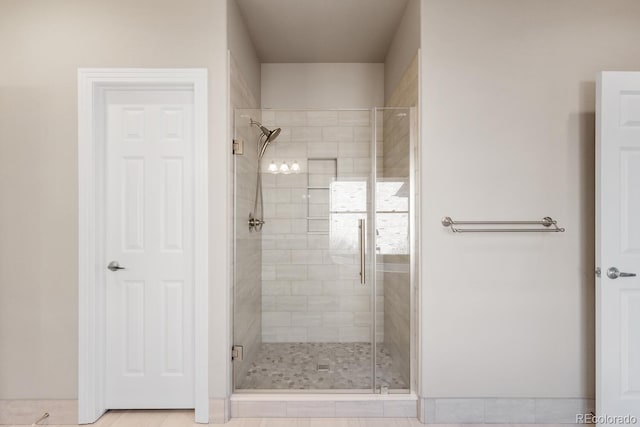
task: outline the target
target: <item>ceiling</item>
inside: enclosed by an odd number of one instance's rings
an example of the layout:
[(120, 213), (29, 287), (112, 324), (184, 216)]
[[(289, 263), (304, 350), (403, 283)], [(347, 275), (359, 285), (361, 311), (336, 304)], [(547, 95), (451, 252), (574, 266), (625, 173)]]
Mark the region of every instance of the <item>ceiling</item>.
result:
[(236, 0), (244, 18), (261, 62), (271, 63), (278, 62), (383, 62), (401, 19), (408, 0)]

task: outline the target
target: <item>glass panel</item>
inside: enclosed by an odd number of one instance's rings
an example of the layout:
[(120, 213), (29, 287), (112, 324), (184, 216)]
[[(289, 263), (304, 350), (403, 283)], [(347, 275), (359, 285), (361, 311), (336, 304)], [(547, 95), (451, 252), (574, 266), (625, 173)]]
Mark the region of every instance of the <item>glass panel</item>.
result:
[[(278, 390), (368, 392), (373, 390), (373, 367), (372, 333), (374, 324), (373, 281), (369, 247), (372, 243), (372, 113), (368, 110), (315, 111), (273, 110), (238, 110), (235, 115), (235, 136), (244, 140), (245, 155), (236, 157), (235, 210), (236, 222), (234, 330), (235, 344), (244, 345), (243, 360), (234, 362), (235, 389), (256, 391)], [(262, 160), (257, 155), (264, 143), (258, 127), (249, 125), (251, 117), (270, 130), (281, 128), (281, 133), (266, 147)], [(260, 215), (259, 203), (255, 204), (258, 162), (261, 164), (264, 216)], [(261, 230), (249, 232), (247, 222), (249, 213), (266, 222)], [(360, 283), (360, 250), (365, 252), (366, 285)], [(365, 220), (364, 241), (361, 245), (359, 228), (360, 220)]]
[(388, 390), (392, 392), (408, 392), (410, 388), (412, 343), (411, 332), (412, 293), (411, 260), (410, 215), (412, 199), (411, 176), (412, 172), (411, 155), (413, 148), (411, 137), (411, 110), (407, 108), (376, 109), (376, 187), (375, 202), (376, 278), (377, 322), (383, 325), (376, 341), (376, 389)]
[(409, 210), (409, 184), (408, 180), (402, 177), (382, 177), (378, 179), (376, 187), (377, 207), (376, 217), (377, 231), (377, 252), (382, 255), (409, 254), (409, 220), (408, 216)]
[(234, 363), (234, 384), (238, 387), (245, 387), (250, 362), (250, 355), (255, 354), (259, 351), (261, 342), (261, 311), (263, 303), (261, 290), (262, 268), (261, 262), (262, 254), (262, 239), (260, 234), (249, 230), (248, 223), (250, 213), (254, 214), (254, 206), (257, 183), (258, 155), (258, 146), (259, 130), (250, 124), (250, 119), (261, 120), (261, 110), (238, 110), (235, 115), (234, 139), (244, 141), (243, 155), (233, 156), (234, 164), (234, 275), (234, 345), (242, 346), (244, 355), (249, 356), (249, 363)]

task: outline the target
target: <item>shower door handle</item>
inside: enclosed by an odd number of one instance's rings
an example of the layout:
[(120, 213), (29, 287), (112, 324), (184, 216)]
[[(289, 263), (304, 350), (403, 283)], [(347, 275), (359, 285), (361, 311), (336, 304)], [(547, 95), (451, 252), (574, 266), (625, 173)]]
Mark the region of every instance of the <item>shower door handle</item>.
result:
[(359, 219), (359, 243), (360, 255), (359, 253), (360, 259), (360, 283), (364, 285), (366, 282), (366, 271), (365, 260), (366, 262), (365, 255), (366, 253), (365, 248), (366, 240), (365, 236), (366, 230), (366, 224), (365, 219)]

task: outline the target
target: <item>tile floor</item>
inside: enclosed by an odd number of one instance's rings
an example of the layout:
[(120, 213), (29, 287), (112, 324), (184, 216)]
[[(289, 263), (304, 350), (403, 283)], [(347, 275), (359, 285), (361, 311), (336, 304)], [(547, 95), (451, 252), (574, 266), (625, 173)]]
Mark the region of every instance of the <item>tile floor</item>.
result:
[[(359, 343), (263, 343), (245, 378), (240, 380), (238, 389), (256, 390), (275, 389), (296, 389), (300, 390), (319, 389), (371, 389), (371, 343)], [(377, 344), (377, 376), (376, 385), (386, 385), (391, 389), (407, 389), (407, 383), (393, 362), (384, 344)], [(317, 368), (319, 364), (328, 364), (328, 371), (321, 371)]]
[[(209, 424), (210, 426), (227, 427), (420, 427), (425, 426), (417, 420), (409, 418), (348, 418), (285, 418), (236, 418), (225, 424)], [(193, 411), (183, 410), (157, 410), (155, 411), (109, 411), (96, 423), (91, 426), (98, 427), (201, 427), (204, 425), (193, 423)], [(430, 427), (476, 427), (487, 426), (481, 424), (429, 424)], [(525, 424), (492, 424), (493, 427), (503, 426), (516, 427), (525, 427)], [(567, 426), (560, 424), (538, 424), (534, 427)], [(572, 427), (581, 426), (586, 427), (586, 424), (573, 424)], [(50, 427), (64, 427), (45, 424)]]

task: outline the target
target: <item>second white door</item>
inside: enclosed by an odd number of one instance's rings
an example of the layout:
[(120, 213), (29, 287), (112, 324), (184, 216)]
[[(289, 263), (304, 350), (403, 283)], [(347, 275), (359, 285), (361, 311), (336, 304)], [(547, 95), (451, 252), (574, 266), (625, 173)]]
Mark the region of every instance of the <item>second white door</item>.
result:
[(107, 227), (107, 242), (103, 267), (106, 277), (106, 405), (107, 409), (148, 408), (194, 408), (194, 344), (193, 181), (193, 93), (187, 90), (125, 90), (108, 92), (105, 121), (106, 179), (107, 208), (104, 214)]
[(598, 86), (598, 105), (596, 158), (597, 162), (596, 192), (597, 200), (596, 261), (601, 273), (596, 282), (596, 331), (597, 335), (596, 360), (596, 399), (598, 420), (600, 424), (606, 424), (607, 417), (632, 416), (640, 418), (640, 73), (622, 72), (606, 72), (601, 75)]

